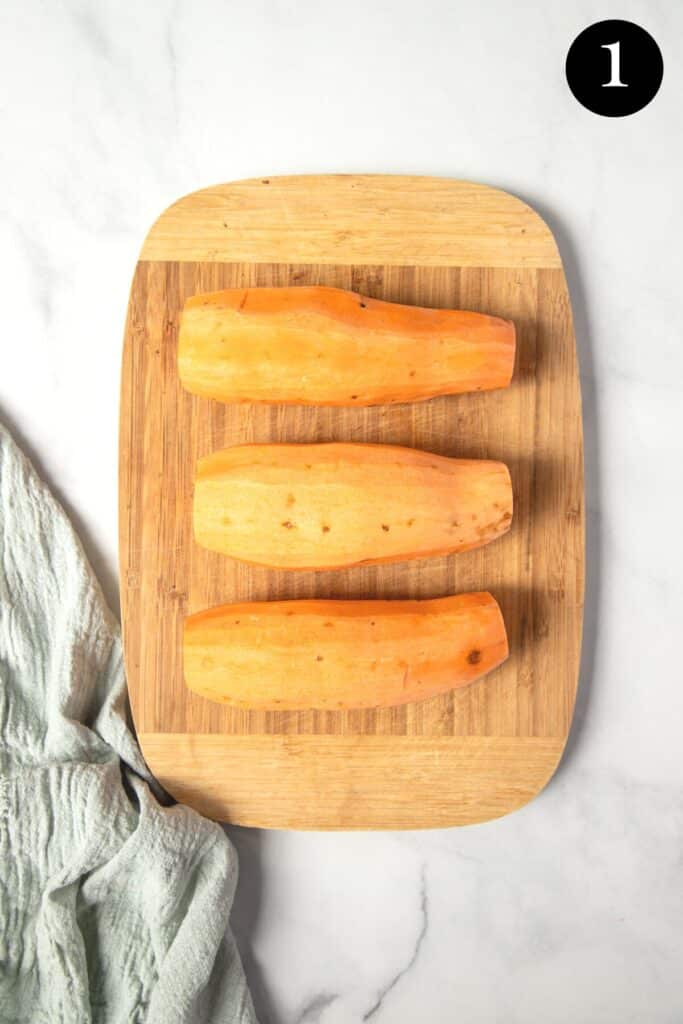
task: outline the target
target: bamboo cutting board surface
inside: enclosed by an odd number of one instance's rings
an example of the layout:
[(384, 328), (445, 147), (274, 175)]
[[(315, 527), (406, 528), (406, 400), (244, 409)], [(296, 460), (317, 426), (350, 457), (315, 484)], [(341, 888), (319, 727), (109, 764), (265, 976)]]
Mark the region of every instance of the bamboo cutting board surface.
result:
[[(158, 218), (144, 244), (132, 285), (124, 343), (120, 432), (120, 559), (125, 657), (135, 723), (146, 760), (159, 781), (178, 799), (215, 818), (249, 826), (300, 828), (410, 828), (466, 824), (500, 816), (528, 802), (552, 776), (564, 748), (573, 712), (579, 665), (584, 576), (584, 507), (580, 392), (570, 305), (562, 264), (551, 232), (534, 211), (507, 193), (474, 184), (442, 179), (389, 176), (305, 176), (250, 180), (210, 188), (181, 199)], [(502, 459), (510, 467), (516, 507), (511, 532), (484, 548), (454, 556), (338, 571), (288, 573), (247, 566), (197, 547), (192, 538), (191, 507), (195, 460), (218, 447), (244, 442), (365, 441), (413, 446), (445, 455)], [(225, 405), (190, 396), (180, 388), (175, 367), (179, 314), (187, 296), (224, 287), (323, 283), (402, 303), (477, 310), (514, 320), (519, 335), (513, 385), (502, 391), (439, 398), (424, 403), (357, 409)], [(487, 589), (500, 601), (512, 651), (506, 665), (474, 684), (428, 701), (375, 711), (246, 712), (210, 702), (186, 690), (182, 674), (182, 625), (185, 614), (228, 601), (315, 597), (416, 598)]]

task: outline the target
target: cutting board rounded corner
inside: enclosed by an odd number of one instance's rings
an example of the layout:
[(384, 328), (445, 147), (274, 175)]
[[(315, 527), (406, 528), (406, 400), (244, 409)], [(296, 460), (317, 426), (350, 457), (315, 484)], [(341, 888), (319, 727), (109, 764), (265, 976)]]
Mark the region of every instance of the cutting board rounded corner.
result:
[[(210, 818), (239, 826), (312, 831), (448, 828), (492, 822), (521, 809), (533, 801), (550, 782), (561, 762), (566, 741), (546, 737), (525, 748), (515, 744), (514, 738), (465, 738), (433, 744), (428, 753), (420, 752), (411, 741), (398, 739), (390, 745), (382, 736), (365, 742), (360, 738), (300, 736), (260, 737), (213, 736), (195, 738), (190, 735), (138, 735), (149, 769), (171, 797)], [(441, 775), (466, 779), (465, 787), (452, 786), (435, 795), (432, 772), (437, 758)], [(325, 787), (327, 799), (320, 800), (320, 783)], [(228, 780), (233, 792), (225, 797)]]
[[(153, 223), (142, 245), (139, 260), (232, 260), (354, 262), (374, 253), (378, 261), (422, 265), (488, 265), (504, 246), (504, 265), (562, 267), (560, 253), (552, 230), (532, 206), (512, 193), (498, 187), (465, 180), (420, 176), (335, 174), (322, 175), (309, 174), (240, 179), (192, 191), (169, 205)], [(272, 212), (285, 209), (290, 201), (307, 217), (304, 236), (286, 215), (274, 225)], [(373, 229), (379, 236), (368, 245), (368, 204), (375, 203), (379, 213)], [(459, 205), (471, 215), (458, 221)], [(330, 205), (334, 210), (334, 219), (329, 216)]]
[[(563, 756), (574, 709), (580, 657), (585, 557), (581, 401), (570, 301), (556, 240), (543, 218), (526, 202), (498, 188), (449, 179), (374, 175), (306, 175), (247, 179), (201, 189), (174, 202), (154, 222), (143, 244), (132, 285), (124, 345), (120, 425), (120, 559), (124, 648), (134, 720), (147, 765), (170, 794), (215, 819), (253, 827), (315, 829), (433, 828), (492, 821), (526, 805), (550, 782)], [(466, 556), (348, 574), (349, 595), (429, 596), (469, 589), (489, 589), (500, 599), (511, 640), (511, 659), (489, 677), (435, 701), (372, 713), (237, 713), (188, 693), (182, 678), (182, 622), (186, 612), (224, 601), (287, 596), (329, 596), (331, 574), (310, 574), (298, 583), (226, 562), (197, 548), (191, 534), (192, 475), (196, 456), (214, 447), (251, 440), (349, 440), (348, 435), (458, 454), (476, 457), (497, 457), (509, 462), (516, 482), (516, 523), (506, 538)], [(188, 294), (245, 284), (287, 284), (293, 281), (349, 287), (392, 300), (494, 311), (518, 322), (519, 366), (511, 388), (483, 396), (461, 396), (383, 410), (330, 412), (223, 407), (187, 395), (176, 385), (175, 348), (179, 312)]]

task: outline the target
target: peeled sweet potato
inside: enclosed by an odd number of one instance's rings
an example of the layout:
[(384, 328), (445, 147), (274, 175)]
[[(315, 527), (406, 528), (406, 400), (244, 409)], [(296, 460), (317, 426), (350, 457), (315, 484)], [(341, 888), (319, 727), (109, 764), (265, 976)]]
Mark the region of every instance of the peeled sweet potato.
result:
[(429, 600), (303, 600), (230, 604), (188, 616), (184, 625), (184, 671), (187, 687), (206, 698), (243, 708), (280, 710), (369, 708), (397, 705), (429, 698), (477, 679), (504, 661), (509, 653), (505, 627), (498, 603), (485, 591)]
[(452, 459), (405, 447), (352, 443), (272, 444), (234, 446), (210, 454), (199, 461), (195, 483), (193, 519), (195, 539), (200, 545), (244, 561), (282, 569), (323, 569), (427, 557), (471, 549), (487, 543), (509, 530), (512, 517), (512, 489), (507, 466), (496, 461)]
[(510, 321), (475, 312), (425, 308), (386, 302), (339, 289), (319, 286), (238, 288), (190, 297), (183, 308), (179, 337), (178, 364), (181, 384), (192, 393), (226, 402), (290, 403), (308, 405), (358, 406), (415, 401), (439, 395), (506, 387), (510, 383), (515, 355), (515, 327)]

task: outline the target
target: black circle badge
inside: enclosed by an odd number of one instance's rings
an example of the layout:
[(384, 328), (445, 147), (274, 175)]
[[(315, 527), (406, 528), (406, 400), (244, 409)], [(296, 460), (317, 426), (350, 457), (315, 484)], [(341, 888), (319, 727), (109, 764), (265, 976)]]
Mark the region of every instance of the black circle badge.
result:
[(605, 117), (621, 117), (635, 113), (649, 104), (659, 90), (663, 77), (663, 59), (658, 44), (647, 31), (632, 22), (621, 20), (604, 20), (589, 26), (576, 37), (567, 54), (565, 70), (568, 84), (575, 98), (588, 110)]

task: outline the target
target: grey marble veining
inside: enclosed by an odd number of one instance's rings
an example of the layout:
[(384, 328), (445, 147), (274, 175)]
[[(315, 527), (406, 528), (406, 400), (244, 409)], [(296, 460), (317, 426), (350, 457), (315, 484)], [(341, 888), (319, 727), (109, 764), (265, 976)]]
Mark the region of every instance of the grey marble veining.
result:
[[(3, 298), (0, 412), (56, 489), (72, 517), (113, 604), (117, 600), (116, 497), (118, 380), (123, 320), (136, 253), (152, 220), (176, 197), (206, 184), (253, 175), (330, 171), (420, 173), (469, 178), (508, 188), (534, 205), (556, 233), (569, 279), (581, 361), (587, 475), (588, 583), (582, 680), (574, 728), (563, 764), (545, 792), (509, 818), (469, 829), (401, 834), (292, 834), (231, 830), (242, 859), (235, 923), (262, 1024), (448, 1024), (456, 1020), (474, 1024), (677, 1024), (682, 1020), (683, 680), (679, 650), (683, 596), (679, 535), (683, 497), (683, 352), (680, 309), (681, 235), (680, 40), (683, 8), (660, 0), (631, 0), (597, 11), (593, 4), (449, 0), (387, 4), (226, 0), (62, 0), (8, 0), (0, 12), (0, 264)], [(599, 119), (577, 105), (563, 82), (565, 51), (582, 26), (602, 16), (630, 18), (651, 30), (665, 54), (662, 92), (648, 108), (627, 119)]]

